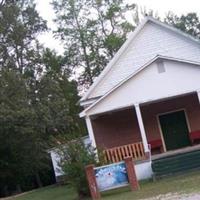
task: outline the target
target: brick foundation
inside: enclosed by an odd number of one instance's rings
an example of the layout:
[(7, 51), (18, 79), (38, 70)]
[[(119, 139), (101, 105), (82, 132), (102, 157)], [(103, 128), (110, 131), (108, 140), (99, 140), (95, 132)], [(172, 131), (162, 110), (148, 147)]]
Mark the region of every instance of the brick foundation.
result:
[(132, 157), (127, 157), (124, 159), (125, 163), (127, 172), (130, 186), (131, 188), (131, 190), (137, 190), (139, 189), (139, 185), (136, 174), (135, 169), (134, 163)]
[(85, 167), (86, 173), (87, 178), (89, 186), (91, 196), (93, 200), (97, 200), (101, 198), (101, 197), (100, 193), (98, 189), (95, 175), (94, 170), (94, 165), (89, 165)]

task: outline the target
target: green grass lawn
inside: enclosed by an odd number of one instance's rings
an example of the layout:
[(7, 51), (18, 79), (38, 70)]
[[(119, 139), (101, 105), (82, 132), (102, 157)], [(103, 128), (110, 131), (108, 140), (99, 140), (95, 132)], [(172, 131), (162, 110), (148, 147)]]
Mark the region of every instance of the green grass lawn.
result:
[[(155, 196), (159, 194), (164, 194), (169, 192), (176, 193), (174, 192), (181, 193), (185, 193), (200, 192), (200, 171), (195, 171), (197, 172), (192, 172), (182, 175), (175, 176), (161, 179), (154, 182), (152, 181), (148, 181), (140, 183), (140, 191), (131, 192), (128, 187), (121, 189), (109, 191), (102, 194), (102, 199), (105, 200), (132, 200), (144, 198), (151, 197)], [(18, 197), (13, 197), (9, 199), (16, 200), (72, 200), (76, 199), (76, 195), (73, 189), (68, 186), (53, 186), (51, 187), (43, 188)]]

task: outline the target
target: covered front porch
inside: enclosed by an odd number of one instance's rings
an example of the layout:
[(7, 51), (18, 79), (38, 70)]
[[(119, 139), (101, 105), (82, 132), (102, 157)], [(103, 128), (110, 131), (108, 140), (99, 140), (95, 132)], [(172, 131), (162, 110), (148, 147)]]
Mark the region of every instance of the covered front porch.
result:
[(138, 104), (121, 109), (119, 109), (91, 116), (86, 121), (90, 131), (90, 136), (94, 138), (93, 145), (100, 149), (103, 149), (106, 162), (117, 162), (123, 160), (124, 157), (131, 156), (137, 161), (149, 159), (151, 153), (153, 156), (163, 155), (167, 155), (168, 152), (177, 152), (190, 147), (190, 150), (195, 149), (200, 140), (200, 108), (198, 95), (197, 91), (185, 94), (156, 100)]

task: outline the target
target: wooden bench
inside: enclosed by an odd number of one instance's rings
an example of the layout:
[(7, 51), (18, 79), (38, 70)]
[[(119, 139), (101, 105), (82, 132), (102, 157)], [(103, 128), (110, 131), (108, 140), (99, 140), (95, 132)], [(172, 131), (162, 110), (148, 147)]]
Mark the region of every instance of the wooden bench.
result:
[(156, 140), (152, 140), (147, 143), (149, 143), (151, 147), (151, 151), (154, 150), (159, 150), (162, 154), (163, 150), (163, 146), (162, 141), (161, 139), (154, 139)]
[(190, 138), (190, 139), (192, 146), (196, 141), (200, 142), (200, 130), (198, 130), (190, 132), (189, 136)]

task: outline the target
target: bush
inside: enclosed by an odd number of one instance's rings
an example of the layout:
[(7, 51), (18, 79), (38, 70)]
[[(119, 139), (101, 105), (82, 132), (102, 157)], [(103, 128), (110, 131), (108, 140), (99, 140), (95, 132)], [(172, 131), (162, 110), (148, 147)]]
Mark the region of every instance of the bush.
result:
[(76, 190), (79, 195), (79, 199), (81, 199), (85, 196), (89, 196), (89, 194), (90, 194), (87, 180), (85, 170), (85, 166), (91, 164), (97, 164), (95, 149), (90, 145), (84, 145), (83, 141), (80, 139), (77, 140), (69, 143), (64, 147), (62, 147), (61, 152), (62, 156), (60, 157), (62, 158), (60, 164), (62, 168), (66, 175), (67, 180)]

